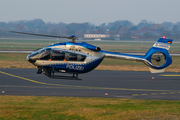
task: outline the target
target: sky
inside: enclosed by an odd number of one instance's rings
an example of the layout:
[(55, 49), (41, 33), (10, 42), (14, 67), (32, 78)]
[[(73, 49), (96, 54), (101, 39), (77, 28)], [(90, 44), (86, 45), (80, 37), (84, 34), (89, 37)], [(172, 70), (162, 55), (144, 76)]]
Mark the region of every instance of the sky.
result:
[(0, 0), (0, 22), (5, 22), (21, 20), (31, 20), (39, 18), (46, 22), (59, 23), (59, 22), (70, 23), (78, 23), (89, 22), (93, 24), (98, 25), (105, 23), (113, 22), (119, 20), (128, 20), (132, 22), (136, 25), (142, 20), (146, 19), (150, 22), (158, 23), (167, 22), (171, 22), (175, 23), (179, 21), (180, 23), (180, 13), (179, 15), (180, 7), (180, 0)]

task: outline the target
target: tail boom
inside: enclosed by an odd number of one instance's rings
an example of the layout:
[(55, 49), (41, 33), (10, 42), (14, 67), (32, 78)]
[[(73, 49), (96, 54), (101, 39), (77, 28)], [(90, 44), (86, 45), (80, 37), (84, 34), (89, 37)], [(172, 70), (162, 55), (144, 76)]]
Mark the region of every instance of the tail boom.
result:
[(127, 54), (114, 52), (105, 51), (105, 57), (108, 58), (118, 59), (122, 59), (136, 61), (144, 61), (144, 59), (145, 61), (144, 56), (136, 55)]

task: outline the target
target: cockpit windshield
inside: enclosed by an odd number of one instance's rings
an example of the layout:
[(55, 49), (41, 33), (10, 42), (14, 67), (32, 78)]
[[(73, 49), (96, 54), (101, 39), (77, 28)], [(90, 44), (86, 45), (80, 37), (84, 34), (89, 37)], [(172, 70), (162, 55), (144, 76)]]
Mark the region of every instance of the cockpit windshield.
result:
[(42, 48), (44, 49), (39, 49), (30, 54), (30, 56), (28, 57), (40, 58), (42, 57), (42, 53), (45, 53), (43, 52), (51, 50), (51, 48)]
[(35, 51), (34, 50), (34, 54), (38, 53), (39, 54), (45, 51), (50, 50), (52, 49), (50, 48), (42, 48), (44, 49), (39, 49)]

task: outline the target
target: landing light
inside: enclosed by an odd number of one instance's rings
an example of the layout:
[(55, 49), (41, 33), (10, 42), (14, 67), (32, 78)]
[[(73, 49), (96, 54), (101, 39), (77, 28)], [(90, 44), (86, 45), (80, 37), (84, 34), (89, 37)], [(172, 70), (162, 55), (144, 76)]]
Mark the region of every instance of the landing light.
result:
[(161, 38), (166, 39), (166, 37), (164, 36)]

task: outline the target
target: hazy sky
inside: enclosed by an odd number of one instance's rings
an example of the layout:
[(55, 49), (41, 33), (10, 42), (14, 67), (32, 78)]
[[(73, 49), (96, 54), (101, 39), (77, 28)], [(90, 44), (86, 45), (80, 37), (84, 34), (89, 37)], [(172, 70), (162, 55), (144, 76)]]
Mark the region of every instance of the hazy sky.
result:
[(70, 23), (74, 22), (78, 23), (85, 22), (89, 22), (98, 25), (104, 23), (113, 22), (117, 20), (128, 20), (134, 23), (134, 24), (138, 24), (141, 20), (145, 19), (152, 22), (159, 23), (166, 21), (175, 23), (180, 20), (180, 0), (0, 0), (0, 22), (6, 22), (20, 20), (30, 20), (34, 19), (39, 18), (47, 22), (53, 22), (57, 23), (59, 22)]

